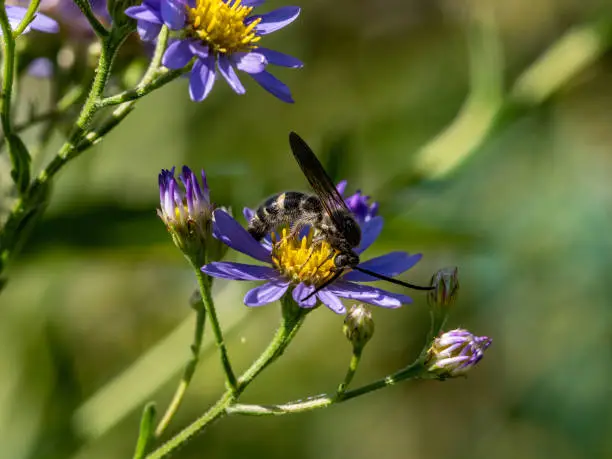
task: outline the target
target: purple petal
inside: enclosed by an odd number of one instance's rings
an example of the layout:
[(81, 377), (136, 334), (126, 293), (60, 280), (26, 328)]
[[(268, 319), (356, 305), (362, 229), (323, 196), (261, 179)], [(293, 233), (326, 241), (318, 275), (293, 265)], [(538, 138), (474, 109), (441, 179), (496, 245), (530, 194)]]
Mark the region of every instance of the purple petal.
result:
[(266, 1), (264, 0), (244, 0), (240, 3), (242, 3), (242, 5), (249, 7), (253, 7), (253, 8), (257, 7), (261, 5)]
[(246, 73), (253, 74), (259, 73), (265, 70), (265, 68), (268, 62), (264, 55), (257, 52), (252, 52), (250, 53), (237, 53), (232, 56), (232, 60), (238, 69)]
[(235, 219), (225, 212), (220, 210), (215, 210), (213, 214), (213, 233), (216, 238), (220, 240), (233, 249), (250, 256), (262, 262), (271, 263), (270, 253), (263, 248)]
[(161, 5), (161, 16), (165, 24), (172, 30), (179, 30), (184, 27), (186, 19), (186, 10), (184, 2), (176, 0), (162, 0)]
[(135, 6), (130, 7), (125, 10), (125, 14), (130, 17), (139, 21), (144, 21), (149, 22), (155, 24), (162, 24), (162, 20), (160, 16), (158, 11), (153, 10), (145, 5), (144, 4)]
[(243, 213), (244, 217), (247, 222), (250, 222), (255, 214), (255, 211), (247, 207), (244, 207), (243, 209)]
[(321, 302), (323, 303), (334, 312), (338, 314), (345, 314), (346, 310), (343, 304), (339, 298), (334, 294), (329, 291), (325, 288), (317, 293), (317, 295)]
[(276, 51), (266, 48), (258, 47), (256, 51), (259, 54), (263, 55), (269, 64), (286, 67), (293, 68), (299, 68), (303, 67), (303, 63), (298, 59), (292, 56)]
[(53, 76), (54, 70), (53, 62), (47, 58), (36, 58), (28, 65), (27, 72), (30, 76), (37, 78), (49, 78)]
[(199, 102), (205, 99), (212, 89), (215, 80), (214, 76), (215, 76), (214, 56), (210, 55), (205, 59), (197, 59), (191, 72), (189, 90), (190, 88), (190, 96), (193, 101)]
[(186, 66), (193, 57), (190, 47), (189, 42), (182, 40), (178, 40), (171, 43), (166, 50), (162, 59), (162, 65), (170, 69), (180, 69)]
[(221, 55), (218, 60), (218, 67), (221, 74), (228, 83), (233, 90), (238, 94), (242, 95), (246, 92), (244, 87), (240, 81), (236, 73), (229, 60), (226, 55)]
[(360, 300), (378, 306), (390, 308), (395, 308), (399, 307), (403, 304), (407, 304), (412, 302), (411, 298), (407, 296), (390, 292), (370, 286), (352, 283), (352, 282), (339, 281), (326, 288), (328, 290), (340, 297)]
[(336, 186), (336, 188), (339, 194), (342, 195), (344, 194), (347, 184), (347, 180), (341, 180)]
[(260, 35), (265, 35), (283, 28), (291, 23), (299, 16), (300, 8), (293, 6), (285, 6), (287, 7), (282, 7), (267, 13), (257, 16), (261, 18), (261, 22), (256, 27), (256, 32)]
[(380, 234), (382, 230), (383, 224), (383, 217), (377, 216), (365, 222), (361, 225), (362, 235), (361, 244), (354, 250), (358, 253), (361, 253), (371, 246), (373, 242), (377, 239)]
[(292, 103), (294, 102), (289, 89), (287, 86), (267, 71), (263, 71), (259, 73), (250, 74), (252, 78), (266, 90), (281, 100), (288, 103)]
[(49, 17), (43, 14), (37, 13), (30, 25), (33, 29), (38, 30), (44, 32), (53, 33), (57, 33), (59, 30), (59, 26), (57, 22)]
[(162, 25), (140, 20), (137, 23), (137, 30), (140, 37), (143, 41), (149, 42), (153, 42), (157, 38), (161, 31)]
[[(407, 252), (394, 252), (368, 260), (358, 266), (389, 277), (394, 277), (404, 272), (412, 267), (422, 258), (422, 254), (409, 255)], [(359, 282), (370, 282), (379, 280), (372, 276), (356, 271), (352, 271), (343, 276), (343, 280)]]
[(203, 59), (207, 59), (209, 56), (210, 52), (209, 47), (195, 41), (190, 41), (189, 43), (192, 53), (197, 56)]
[(279, 273), (271, 267), (253, 265), (231, 262), (211, 262), (200, 269), (208, 275), (215, 277), (232, 280), (250, 281), (263, 280), (273, 280), (279, 278)]
[(257, 306), (261, 306), (280, 299), (283, 296), (287, 289), (289, 284), (288, 282), (269, 282), (267, 283), (252, 289), (244, 296), (244, 304), (252, 307)]
[(315, 286), (309, 286), (303, 283), (299, 283), (293, 290), (292, 294), (293, 298), (298, 305), (303, 308), (311, 308), (315, 306), (317, 302), (317, 295), (312, 295), (309, 299), (303, 300), (315, 290)]

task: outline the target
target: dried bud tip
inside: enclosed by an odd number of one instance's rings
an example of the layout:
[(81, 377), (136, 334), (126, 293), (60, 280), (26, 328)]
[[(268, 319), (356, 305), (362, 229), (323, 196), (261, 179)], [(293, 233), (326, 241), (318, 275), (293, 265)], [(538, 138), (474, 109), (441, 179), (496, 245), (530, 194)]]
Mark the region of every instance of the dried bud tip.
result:
[(436, 374), (442, 377), (453, 377), (461, 375), (467, 372), (479, 362), (484, 355), (484, 351), (489, 347), (492, 342), (491, 338), (484, 336), (480, 337), (475, 335), (464, 329), (456, 329), (444, 333), (437, 337), (428, 351), (426, 363), (428, 371)]
[(431, 307), (449, 307), (453, 305), (457, 296), (459, 288), (458, 271), (457, 267), (450, 267), (448, 268), (444, 268), (438, 271), (432, 276), (431, 283), (433, 289), (428, 292), (428, 302)]
[(356, 304), (351, 307), (344, 320), (343, 331), (348, 340), (352, 343), (354, 349), (362, 349), (368, 341), (372, 338), (374, 331), (374, 322), (369, 308), (362, 304)]

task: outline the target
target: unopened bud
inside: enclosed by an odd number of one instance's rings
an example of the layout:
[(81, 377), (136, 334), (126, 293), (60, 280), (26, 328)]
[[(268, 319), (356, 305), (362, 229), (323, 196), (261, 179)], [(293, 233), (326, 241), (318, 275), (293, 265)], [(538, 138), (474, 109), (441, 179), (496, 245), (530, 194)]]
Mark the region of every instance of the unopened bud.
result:
[(480, 337), (475, 335), (464, 329), (456, 329), (443, 333), (434, 340), (428, 352), (426, 362), (427, 370), (443, 378), (459, 376), (464, 374), (472, 368), (481, 360), (484, 355), (484, 351), (489, 347), (492, 342), (491, 338), (484, 336)]
[(374, 322), (369, 308), (362, 304), (358, 304), (352, 306), (345, 318), (343, 327), (343, 331), (348, 340), (352, 343), (354, 349), (361, 350), (372, 337), (374, 332)]
[(447, 308), (453, 305), (456, 299), (459, 289), (458, 270), (455, 266), (448, 268), (444, 268), (438, 271), (432, 276), (431, 283), (433, 289), (428, 291), (428, 304), (432, 307)]
[(136, 21), (125, 15), (125, 10), (130, 7), (142, 3), (138, 0), (108, 0), (107, 4), (108, 12), (115, 26), (119, 28), (125, 28), (129, 30), (136, 30)]

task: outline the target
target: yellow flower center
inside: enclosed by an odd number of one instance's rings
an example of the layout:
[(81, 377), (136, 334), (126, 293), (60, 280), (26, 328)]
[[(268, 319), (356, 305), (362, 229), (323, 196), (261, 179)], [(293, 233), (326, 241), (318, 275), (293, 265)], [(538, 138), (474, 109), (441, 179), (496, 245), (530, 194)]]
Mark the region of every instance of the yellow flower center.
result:
[(258, 17), (247, 25), (243, 22), (254, 8), (241, 5), (241, 0), (230, 0), (226, 2), (222, 0), (196, 0), (196, 8), (187, 7), (187, 15), (190, 32), (203, 41), (217, 53), (227, 54), (237, 52), (245, 52), (256, 48), (255, 44), (262, 37), (256, 36), (255, 28), (262, 19)]
[(313, 244), (313, 229), (300, 240), (296, 237), (290, 237), (289, 230), (285, 228), (282, 232), (281, 240), (277, 240), (276, 233), (272, 233), (272, 258), (274, 266), (288, 279), (294, 283), (302, 282), (308, 285), (319, 286), (334, 274), (334, 264), (335, 252), (326, 240)]

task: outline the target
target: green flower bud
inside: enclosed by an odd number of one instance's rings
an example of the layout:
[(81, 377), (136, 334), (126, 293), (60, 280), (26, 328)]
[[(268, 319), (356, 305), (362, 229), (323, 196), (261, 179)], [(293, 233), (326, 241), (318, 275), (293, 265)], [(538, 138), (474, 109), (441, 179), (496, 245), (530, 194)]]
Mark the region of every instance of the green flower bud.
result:
[(428, 304), (433, 308), (449, 308), (454, 304), (459, 290), (458, 270), (455, 266), (451, 268), (444, 268), (438, 271), (432, 276), (431, 285), (434, 288), (427, 293)]
[(125, 15), (125, 10), (130, 7), (140, 4), (141, 0), (108, 0), (107, 4), (108, 12), (112, 19), (114, 25), (119, 28), (126, 28), (129, 30), (136, 30), (136, 21)]
[(354, 349), (361, 350), (373, 336), (374, 330), (374, 322), (369, 308), (362, 304), (356, 304), (351, 307), (344, 320), (343, 331), (348, 340), (352, 343)]

